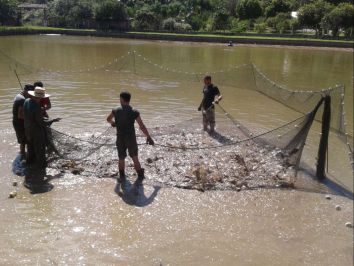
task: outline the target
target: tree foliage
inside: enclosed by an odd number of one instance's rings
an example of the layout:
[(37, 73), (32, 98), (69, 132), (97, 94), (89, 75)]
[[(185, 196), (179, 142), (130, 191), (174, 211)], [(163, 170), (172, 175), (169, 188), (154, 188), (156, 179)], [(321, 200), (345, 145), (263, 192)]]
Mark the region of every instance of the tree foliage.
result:
[[(320, 35), (329, 31), (334, 36), (345, 33), (348, 37), (352, 36), (354, 10), (352, 0), (183, 0), (57, 0), (0, 0), (0, 24), (16, 23), (18, 14), (17, 4), (26, 2), (37, 3), (47, 3), (49, 7), (48, 13), (49, 25), (54, 26), (82, 28), (95, 27), (111, 29), (123, 29), (134, 28), (140, 30), (155, 30), (182, 31), (186, 30), (203, 31), (222, 31), (229, 30), (233, 32), (241, 32), (252, 30), (259, 32), (272, 31), (292, 33), (299, 29), (313, 29)], [(298, 19), (290, 17), (291, 11), (298, 11)], [(42, 20), (37, 17), (37, 23)], [(25, 13), (24, 18), (29, 17)], [(36, 15), (31, 14), (31, 18)]]
[(256, 0), (240, 0), (236, 8), (236, 12), (237, 16), (241, 19), (255, 19), (261, 16), (262, 16), (263, 11), (261, 6), (260, 1)]
[(0, 25), (12, 24), (16, 24), (18, 14), (17, 13), (17, 1), (11, 0), (0, 0)]
[(308, 4), (305, 5), (300, 8), (298, 16), (299, 22), (301, 26), (311, 28), (316, 30), (317, 34), (322, 35), (322, 22), (325, 15), (331, 11), (332, 7), (332, 5), (327, 2), (323, 0), (316, 0), (315, 2)]

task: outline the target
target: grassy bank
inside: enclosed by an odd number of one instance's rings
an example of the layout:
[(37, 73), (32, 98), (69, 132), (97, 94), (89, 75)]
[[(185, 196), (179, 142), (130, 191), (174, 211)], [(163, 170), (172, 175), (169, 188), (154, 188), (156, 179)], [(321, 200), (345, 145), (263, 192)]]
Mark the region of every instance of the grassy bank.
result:
[(191, 37), (195, 37), (218, 38), (223, 38), (226, 40), (224, 41), (233, 40), (244, 39), (261, 40), (265, 40), (294, 41), (308, 41), (329, 42), (346, 43), (350, 44), (354, 44), (354, 42), (353, 41), (343, 40), (337, 40), (325, 39), (313, 38), (312, 36), (306, 37), (296, 37), (296, 35), (293, 36), (295, 37), (291, 37), (285, 36), (287, 37), (272, 36), (272, 34), (269, 34), (269, 36), (259, 35), (255, 34), (241, 35), (232, 35), (210, 34), (205, 34), (201, 33), (199, 34), (177, 33), (152, 32), (140, 32), (130, 31), (132, 32), (127, 32), (132, 34), (147, 35), (155, 35), (170, 36)]
[(313, 38), (314, 37), (294, 36), (294, 37), (287, 35), (283, 37), (278, 35), (259, 35), (255, 34), (239, 35), (232, 35), (228, 34), (224, 35), (220, 34), (198, 33), (178, 33), (156, 32), (138, 32), (134, 31), (126, 32), (118, 32), (114, 31), (110, 32), (91, 29), (72, 29), (37, 26), (20, 26), (18, 27), (0, 27), (0, 35), (44, 34), (49, 33), (86, 36), (109, 37), (139, 39), (156, 40), (179, 41), (206, 42), (223, 43), (230, 41), (235, 43), (252, 44), (281, 45), (325, 47), (353, 48), (354, 41), (344, 40), (336, 40)]

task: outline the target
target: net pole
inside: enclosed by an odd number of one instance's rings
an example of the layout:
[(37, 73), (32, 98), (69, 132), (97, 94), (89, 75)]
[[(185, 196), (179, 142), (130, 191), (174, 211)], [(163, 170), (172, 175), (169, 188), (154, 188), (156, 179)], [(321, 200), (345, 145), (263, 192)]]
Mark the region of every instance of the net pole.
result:
[(328, 140), (330, 128), (331, 112), (331, 97), (330, 95), (326, 95), (324, 101), (324, 107), (322, 119), (322, 127), (321, 136), (318, 153), (318, 158), (316, 170), (316, 177), (319, 179), (323, 179), (326, 177), (325, 172), (326, 162), (326, 158), (328, 151)]
[(135, 49), (133, 52), (133, 69), (135, 75), (136, 73), (136, 60)]

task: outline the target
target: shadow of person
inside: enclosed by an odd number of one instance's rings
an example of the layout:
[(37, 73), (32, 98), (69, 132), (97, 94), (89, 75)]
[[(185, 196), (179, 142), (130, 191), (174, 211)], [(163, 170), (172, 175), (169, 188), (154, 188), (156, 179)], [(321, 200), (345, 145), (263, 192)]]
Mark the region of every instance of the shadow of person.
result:
[(24, 158), (24, 156), (20, 154), (18, 154), (12, 163), (12, 171), (14, 175), (21, 176), (25, 176), (25, 172), (26, 168)]
[(233, 140), (223, 135), (218, 132), (214, 131), (213, 133), (209, 132), (210, 137), (211, 137), (221, 144), (229, 144), (233, 142)]
[(159, 190), (162, 188), (159, 186), (153, 186), (154, 190), (148, 197), (145, 194), (143, 185), (141, 185), (137, 187), (133, 184), (131, 184), (128, 180), (121, 184), (121, 183), (117, 182), (115, 189), (115, 191), (119, 197), (123, 198), (122, 199), (126, 204), (135, 206), (140, 207), (144, 207), (152, 203), (157, 195)]
[(30, 165), (26, 167), (25, 173), (25, 177), (24, 186), (28, 189), (29, 189), (31, 194), (36, 194), (45, 193), (51, 191), (54, 187), (55, 186), (48, 182), (51, 180), (51, 176), (47, 176), (46, 173), (46, 168), (36, 167), (36, 165)]
[(29, 189), (31, 194), (45, 193), (51, 191), (54, 187), (49, 181), (53, 179), (62, 177), (61, 173), (54, 176), (47, 175), (45, 169), (39, 168), (32, 164), (28, 165), (24, 159), (24, 155), (17, 155), (12, 164), (12, 171), (14, 175), (20, 176), (25, 178), (23, 185), (28, 189)]

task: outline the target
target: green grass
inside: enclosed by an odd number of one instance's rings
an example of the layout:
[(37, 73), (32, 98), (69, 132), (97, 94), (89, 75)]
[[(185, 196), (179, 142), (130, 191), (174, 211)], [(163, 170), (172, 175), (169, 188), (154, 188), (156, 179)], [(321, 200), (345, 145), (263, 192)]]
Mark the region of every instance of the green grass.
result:
[[(310, 38), (315, 36), (303, 37), (296, 37), (296, 35), (293, 37), (286, 36), (282, 37), (278, 35), (272, 35), (271, 32), (268, 36), (253, 34), (255, 35), (226, 35), (218, 34), (200, 33), (196, 34), (188, 33), (178, 33), (156, 32), (143, 32), (131, 31), (127, 34), (142, 35), (169, 36), (181, 37), (214, 38), (225, 39), (225, 41), (232, 40), (236, 42), (241, 39), (256, 40), (268, 40), (281, 41), (310, 42), (337, 43), (354, 44), (354, 40), (336, 40), (326, 39)], [(53, 31), (66, 32), (70, 31), (71, 32), (98, 32), (94, 29), (74, 29), (54, 27), (35, 26), (29, 25), (24, 26), (16, 26), (12, 27), (0, 26), (0, 32), (8, 31), (19, 32), (25, 32), (38, 31), (47, 32)]]
[(269, 40), (292, 41), (303, 41), (326, 42), (349, 43), (354, 43), (353, 41), (344, 40), (340, 40), (320, 39), (314, 38), (292, 37), (286, 37), (272, 36), (269, 34), (270, 36), (258, 36), (255, 34), (254, 36), (250, 35), (245, 36), (243, 35), (231, 35), (209, 34), (198, 34), (176, 33), (172, 33), (150, 32), (140, 32), (130, 31), (132, 32), (127, 32), (132, 34), (151, 35), (159, 35), (172, 36), (191, 37), (195, 37), (218, 38), (223, 38), (226, 40), (248, 39), (261, 40)]
[(64, 28), (54, 27), (36, 26), (30, 25), (26, 25), (24, 26), (13, 26), (9, 27), (5, 26), (0, 26), (0, 31), (31, 31), (35, 30), (48, 31), (53, 31), (51, 30), (60, 31), (83, 31), (94, 32), (97, 30), (91, 29), (74, 29)]

